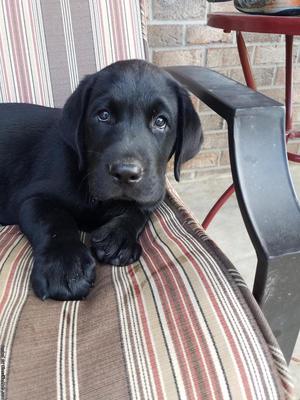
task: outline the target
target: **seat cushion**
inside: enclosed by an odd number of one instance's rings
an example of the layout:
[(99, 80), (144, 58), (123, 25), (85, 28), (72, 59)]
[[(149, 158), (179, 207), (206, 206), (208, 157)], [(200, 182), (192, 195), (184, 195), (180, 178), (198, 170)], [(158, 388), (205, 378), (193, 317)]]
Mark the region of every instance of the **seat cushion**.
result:
[[(243, 280), (228, 260), (207, 236), (170, 188), (166, 200), (152, 216), (140, 240), (144, 253), (139, 261), (126, 267), (98, 265), (96, 284), (85, 301), (61, 302), (50, 300), (43, 302), (34, 295), (30, 287), (29, 278), (33, 262), (30, 244), (16, 226), (0, 227), (0, 346), (1, 356), (0, 397), (15, 400), (92, 399), (238, 399), (287, 399), (291, 397), (292, 387), (283, 356), (263, 316)], [(88, 243), (88, 235), (82, 234), (82, 240)]]

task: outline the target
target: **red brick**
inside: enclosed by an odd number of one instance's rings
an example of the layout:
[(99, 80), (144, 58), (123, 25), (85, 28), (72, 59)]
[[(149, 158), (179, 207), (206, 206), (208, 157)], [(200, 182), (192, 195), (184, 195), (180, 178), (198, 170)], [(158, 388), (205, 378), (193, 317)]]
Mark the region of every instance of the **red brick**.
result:
[(223, 126), (223, 119), (218, 115), (214, 113), (212, 114), (201, 114), (200, 112), (200, 118), (204, 132), (210, 131), (221, 130)]
[(229, 151), (228, 150), (224, 150), (221, 152), (220, 161), (220, 166), (225, 166), (230, 165)]
[(182, 45), (183, 39), (183, 29), (182, 25), (148, 25), (148, 42), (150, 47), (154, 47), (177, 46)]
[(196, 157), (184, 164), (183, 169), (183, 170), (200, 168), (215, 167), (218, 165), (219, 156), (219, 152), (217, 151), (210, 151), (206, 152), (200, 152)]
[[(285, 67), (283, 66), (278, 66), (277, 69), (275, 81), (275, 85), (285, 85)], [(293, 70), (293, 79), (294, 83), (300, 83), (300, 66), (296, 65), (294, 65)]]
[(186, 27), (186, 43), (194, 45), (200, 44), (219, 43), (217, 42), (233, 43), (233, 34), (225, 34), (222, 30), (208, 27), (208, 26), (191, 25)]
[[(273, 44), (275, 45), (263, 46), (256, 46), (254, 58), (254, 63), (257, 64), (269, 64), (280, 63), (284, 62), (285, 58), (285, 48), (284, 44)], [(295, 59), (296, 55), (294, 55)]]
[(299, 154), (299, 143), (298, 143), (293, 140), (292, 140), (287, 144), (287, 148), (288, 152), (295, 154)]
[(270, 87), (272, 88), (265, 88), (260, 90), (263, 94), (280, 102), (283, 103), (285, 98), (285, 89), (283, 88), (274, 88)]
[(226, 132), (222, 132), (220, 133), (212, 133), (204, 135), (204, 140), (202, 148), (204, 150), (219, 149), (223, 149), (228, 147), (228, 136)]
[(207, 113), (211, 112), (211, 110), (204, 102), (200, 101), (199, 101), (197, 110), (201, 113), (203, 112)]
[(211, 3), (211, 12), (236, 12), (236, 10), (234, 6), (233, 2), (223, 2), (225, 3), (219, 2), (221, 3), (217, 2), (215, 3)]
[[(257, 87), (268, 86), (272, 84), (275, 71), (275, 67), (258, 67), (256, 66), (252, 68), (254, 80), (255, 80)], [(245, 80), (242, 68), (241, 67), (238, 67), (234, 68), (218, 69), (219, 72), (235, 80), (244, 84), (245, 84)]]
[(199, 49), (187, 50), (181, 49), (176, 51), (175, 50), (163, 51), (153, 51), (153, 62), (158, 65), (162, 66), (181, 65), (203, 65), (204, 61), (204, 49)]
[[(274, 88), (270, 87), (272, 88), (264, 88), (260, 90), (262, 92), (269, 97), (270, 97), (282, 103), (286, 102), (285, 101), (285, 89), (284, 87), (280, 88)], [(300, 104), (300, 84), (295, 84), (294, 86), (293, 99), (293, 103), (296, 104)]]
[[(196, 179), (195, 178), (195, 170), (191, 170), (189, 169), (187, 170), (181, 169), (180, 176), (180, 182), (184, 182), (192, 180)], [(176, 188), (176, 184), (178, 184), (175, 179), (174, 176), (173, 171), (171, 171), (167, 173), (168, 178), (173, 186), (175, 183), (175, 190)]]
[(295, 122), (293, 126), (294, 131), (296, 132), (300, 132), (300, 123)]
[(246, 43), (256, 43), (267, 42), (271, 43), (280, 42), (281, 40), (281, 35), (273, 34), (266, 34), (256, 33), (244, 32), (243, 35), (244, 39)]
[(152, 0), (153, 8), (153, 16), (155, 19), (170, 20), (174, 20), (197, 19), (204, 20), (205, 16), (206, 8), (206, 0), (196, 0), (198, 1), (190, 0)]
[(253, 73), (254, 79), (258, 88), (261, 87), (268, 86), (272, 85), (273, 79), (275, 72), (275, 67), (253, 67)]
[[(237, 48), (235, 47), (222, 47), (220, 48), (208, 48), (207, 53), (207, 66), (210, 67), (218, 67), (231, 66), (240, 65), (240, 62)], [(249, 48), (248, 49), (249, 55), (251, 55), (253, 49), (251, 47)]]
[(300, 106), (294, 106), (293, 109), (293, 121), (296, 122), (300, 122)]
[(293, 102), (299, 104), (300, 102), (300, 84), (295, 84), (293, 87)]

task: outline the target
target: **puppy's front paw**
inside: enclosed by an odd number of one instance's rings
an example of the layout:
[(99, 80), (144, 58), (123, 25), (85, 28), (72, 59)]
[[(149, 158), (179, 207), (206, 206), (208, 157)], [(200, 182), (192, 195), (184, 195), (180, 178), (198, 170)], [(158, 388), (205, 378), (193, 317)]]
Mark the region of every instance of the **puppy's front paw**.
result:
[(95, 279), (95, 261), (90, 252), (80, 241), (76, 243), (66, 243), (59, 245), (52, 245), (37, 254), (36, 254), (33, 268), (31, 276), (31, 281), (33, 289), (37, 296), (42, 299), (51, 298), (58, 300), (80, 300), (86, 297), (94, 283)]
[(110, 222), (93, 231), (91, 240), (93, 252), (99, 261), (105, 263), (118, 266), (124, 266), (132, 263), (138, 260), (141, 254), (141, 246), (137, 243), (136, 238), (134, 233), (130, 232), (130, 230), (124, 226), (119, 226), (113, 222)]

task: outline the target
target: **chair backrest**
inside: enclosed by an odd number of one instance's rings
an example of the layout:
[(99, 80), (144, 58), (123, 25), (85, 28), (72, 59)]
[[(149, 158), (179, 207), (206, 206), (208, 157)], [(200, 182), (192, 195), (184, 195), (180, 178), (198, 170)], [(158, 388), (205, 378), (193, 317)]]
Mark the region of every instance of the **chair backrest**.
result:
[(145, 58), (143, 1), (138, 0), (0, 0), (0, 102), (26, 102), (50, 106), (61, 106), (69, 95), (76, 87), (80, 79), (85, 75), (96, 71), (115, 61), (130, 58)]

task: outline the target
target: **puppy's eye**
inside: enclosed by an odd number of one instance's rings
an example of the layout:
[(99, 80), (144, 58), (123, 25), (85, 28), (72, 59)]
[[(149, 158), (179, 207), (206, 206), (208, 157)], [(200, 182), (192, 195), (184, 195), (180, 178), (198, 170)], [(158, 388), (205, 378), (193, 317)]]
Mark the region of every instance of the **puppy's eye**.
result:
[(97, 115), (98, 120), (102, 122), (109, 122), (111, 118), (111, 113), (110, 115), (109, 111), (105, 110), (101, 110)]
[(165, 117), (161, 116), (158, 116), (154, 121), (154, 123), (153, 123), (155, 127), (162, 130), (165, 129), (166, 125), (167, 125), (167, 121)]

